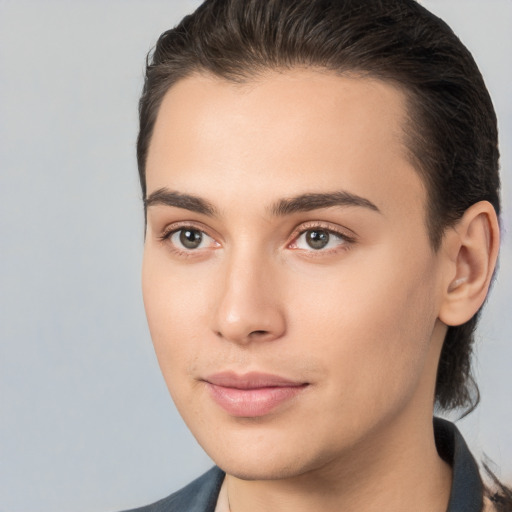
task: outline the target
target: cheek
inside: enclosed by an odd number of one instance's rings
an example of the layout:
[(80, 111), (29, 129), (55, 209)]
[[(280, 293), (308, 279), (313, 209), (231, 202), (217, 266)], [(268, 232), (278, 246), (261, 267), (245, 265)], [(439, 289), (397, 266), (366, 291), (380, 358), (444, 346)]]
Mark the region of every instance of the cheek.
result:
[(334, 403), (331, 408), (353, 405), (355, 411), (361, 409), (360, 404), (364, 403), (375, 410), (406, 400), (415, 389), (424, 371), (436, 317), (433, 296), (432, 274), (428, 262), (396, 265), (396, 256), (381, 254), (379, 259), (381, 272), (378, 265), (371, 265), (367, 262), (351, 266), (350, 271), (332, 272), (330, 278), (312, 280), (295, 289), (289, 299), (292, 304), (290, 326), (296, 334), (305, 351), (310, 351), (312, 356), (321, 359), (329, 375), (325, 382)]
[(205, 290), (206, 281), (195, 274), (175, 268), (171, 265), (166, 257), (147, 249), (144, 255), (142, 277), (142, 288), (145, 309), (152, 340), (161, 370), (168, 384), (173, 375), (178, 375), (177, 369), (183, 371), (192, 364), (205, 337), (204, 329), (207, 324), (206, 319), (208, 308), (206, 301), (208, 294)]

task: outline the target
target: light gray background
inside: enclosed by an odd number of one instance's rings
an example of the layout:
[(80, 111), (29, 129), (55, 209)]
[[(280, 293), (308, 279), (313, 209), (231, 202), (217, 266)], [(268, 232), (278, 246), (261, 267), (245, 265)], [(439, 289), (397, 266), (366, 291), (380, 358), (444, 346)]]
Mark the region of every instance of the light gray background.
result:
[[(0, 1), (0, 512), (103, 512), (149, 503), (180, 487), (211, 464), (188, 433), (171, 404), (152, 349), (144, 317), (139, 280), (143, 234), (142, 211), (135, 163), (136, 105), (141, 86), (145, 55), (160, 34), (199, 4), (194, 0), (28, 1)], [(488, 82), (500, 119), (504, 197), (504, 229), (500, 272), (479, 336), (477, 372), (483, 397), (478, 411), (459, 424), (478, 457), (484, 450), (501, 468), (501, 475), (512, 480), (511, 400), (512, 312), (512, 243), (509, 232), (512, 221), (512, 91), (512, 0), (430, 0), (423, 3), (447, 20), (472, 50)]]

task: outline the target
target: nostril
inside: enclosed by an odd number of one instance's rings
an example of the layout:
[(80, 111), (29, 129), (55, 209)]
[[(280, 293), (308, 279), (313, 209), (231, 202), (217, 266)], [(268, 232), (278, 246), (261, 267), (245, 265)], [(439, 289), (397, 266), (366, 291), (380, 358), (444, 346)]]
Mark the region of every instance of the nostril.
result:
[(249, 336), (259, 336), (268, 334), (268, 331), (262, 330), (255, 330), (250, 333)]

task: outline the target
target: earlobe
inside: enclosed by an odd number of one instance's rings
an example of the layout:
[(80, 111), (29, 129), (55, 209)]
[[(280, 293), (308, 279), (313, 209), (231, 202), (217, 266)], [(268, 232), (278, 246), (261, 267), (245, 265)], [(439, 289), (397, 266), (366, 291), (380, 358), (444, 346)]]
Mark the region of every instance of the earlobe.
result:
[(439, 318), (445, 324), (451, 326), (461, 325), (473, 317), (485, 301), (495, 268), (499, 249), (499, 225), (494, 207), (488, 201), (481, 201), (471, 206), (453, 228), (446, 234), (444, 243), (449, 245), (448, 251), (450, 263), (444, 286), (445, 290)]

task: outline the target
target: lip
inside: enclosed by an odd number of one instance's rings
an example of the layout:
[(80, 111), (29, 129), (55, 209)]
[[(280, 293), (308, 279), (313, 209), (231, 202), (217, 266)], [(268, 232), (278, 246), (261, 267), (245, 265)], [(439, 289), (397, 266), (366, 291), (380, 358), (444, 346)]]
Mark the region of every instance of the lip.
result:
[(305, 389), (310, 384), (303, 382), (294, 381), (280, 376), (265, 373), (253, 372), (240, 375), (233, 372), (222, 372), (208, 376), (204, 380), (213, 400), (229, 414), (236, 417), (256, 417), (265, 416), (281, 405), (291, 400)]

